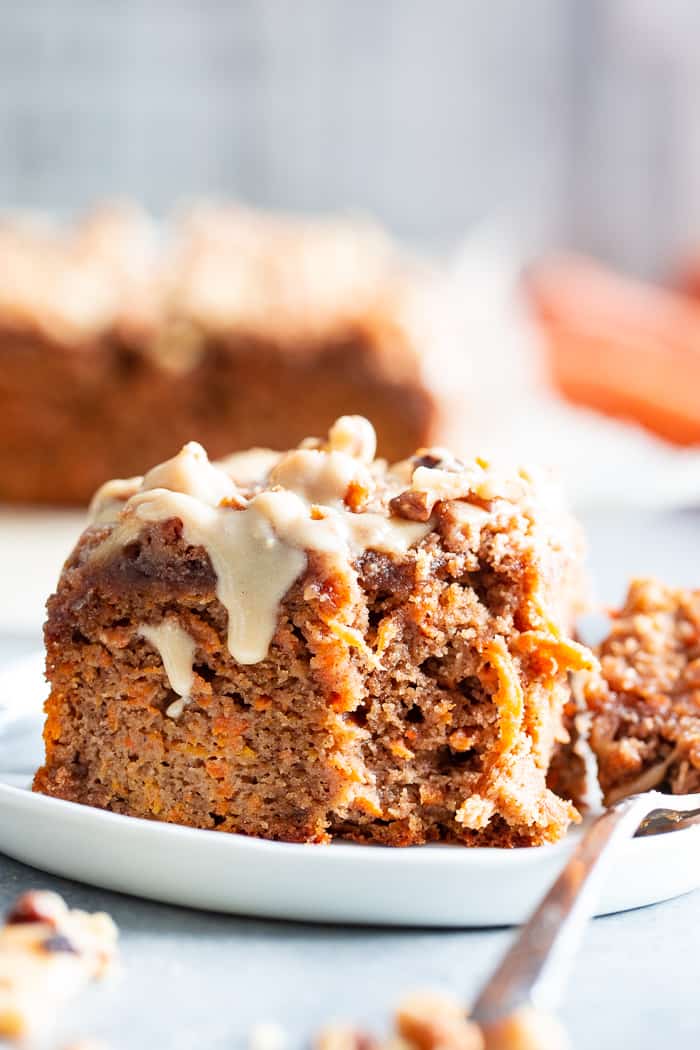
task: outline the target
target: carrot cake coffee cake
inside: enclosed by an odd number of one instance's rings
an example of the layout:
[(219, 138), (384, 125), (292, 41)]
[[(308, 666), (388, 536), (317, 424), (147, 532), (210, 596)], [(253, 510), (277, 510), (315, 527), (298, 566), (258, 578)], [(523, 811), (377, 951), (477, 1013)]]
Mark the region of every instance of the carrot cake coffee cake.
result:
[(582, 592), (579, 532), (548, 483), (522, 471), (504, 474), (481, 459), (463, 463), (441, 448), (425, 449), (391, 467), (375, 458), (375, 434), (367, 419), (343, 416), (331, 427), (327, 440), (307, 440), (288, 453), (246, 452), (215, 465), (194, 442), (141, 478), (107, 483), (93, 500), (93, 521), (69, 559), (48, 609), (46, 758), (33, 787), (50, 795), (137, 816), (276, 839), (323, 842), (335, 837), (400, 846), (434, 840), (511, 846), (556, 840), (577, 813), (548, 789), (544, 781), (555, 741), (561, 737), (568, 673), (592, 665), (591, 654), (566, 636)]
[(601, 669), (579, 677), (573, 690), (578, 703), (569, 707), (573, 748), (565, 747), (553, 764), (551, 784), (557, 791), (581, 803), (592, 782), (599, 784), (603, 800), (608, 804), (628, 795), (653, 789), (681, 793), (700, 791), (700, 592), (666, 586), (655, 580), (643, 579), (632, 582), (623, 607), (614, 616), (609, 634), (597, 649)]
[(106, 477), (139, 475), (189, 439), (199, 440), (214, 457), (256, 445), (287, 449), (349, 411), (370, 415), (375, 422), (381, 454), (396, 460), (441, 437), (452, 408), (445, 380), (449, 373), (452, 390), (466, 352), (458, 342), (447, 276), (409, 259), (377, 228), (348, 221), (295, 220), (230, 208), (200, 207), (156, 236), (156, 227), (141, 213), (126, 209), (103, 210), (70, 229), (58, 232), (14, 222), (0, 225), (0, 501), (84, 505)]

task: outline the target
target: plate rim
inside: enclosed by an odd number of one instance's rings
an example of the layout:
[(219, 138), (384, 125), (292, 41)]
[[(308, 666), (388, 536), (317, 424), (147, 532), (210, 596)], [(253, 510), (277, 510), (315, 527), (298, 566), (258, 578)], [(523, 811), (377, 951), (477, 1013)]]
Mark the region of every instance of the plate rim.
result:
[[(191, 908), (264, 918), (331, 924), (447, 928), (512, 926), (523, 920), (561, 868), (580, 835), (580, 824), (555, 843), (514, 848), (438, 843), (401, 847), (343, 842), (291, 843), (134, 817), (32, 792), (28, 768), (0, 769), (0, 827), (0, 852), (48, 873), (128, 895)], [(623, 911), (676, 897), (700, 886), (700, 825), (662, 836), (630, 840), (622, 845), (619, 869), (600, 899), (597, 915)], [(0, 706), (0, 736), (31, 716), (31, 733), (38, 731), (44, 702), (38, 703), (41, 653), (35, 651), (0, 668), (0, 703), (4, 687), (33, 696), (35, 701)], [(186, 881), (194, 866), (211, 880), (204, 888)], [(149, 851), (166, 859), (143, 869), (143, 857)], [(104, 841), (104, 849), (91, 853), (87, 844)], [(32, 825), (41, 834), (32, 841)], [(443, 879), (444, 893), (434, 893)], [(11, 713), (3, 726), (2, 712)]]

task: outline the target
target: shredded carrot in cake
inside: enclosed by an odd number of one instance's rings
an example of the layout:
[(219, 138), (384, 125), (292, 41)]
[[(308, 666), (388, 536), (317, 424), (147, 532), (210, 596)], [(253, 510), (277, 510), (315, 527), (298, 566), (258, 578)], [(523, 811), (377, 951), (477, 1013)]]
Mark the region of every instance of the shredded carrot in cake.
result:
[(498, 637), (486, 648), (486, 655), (497, 676), (497, 687), (493, 700), (498, 710), (499, 720), (499, 733), (502, 751), (510, 750), (517, 742), (519, 731), (524, 717), (524, 701), (523, 692), (513, 660), (503, 639)]

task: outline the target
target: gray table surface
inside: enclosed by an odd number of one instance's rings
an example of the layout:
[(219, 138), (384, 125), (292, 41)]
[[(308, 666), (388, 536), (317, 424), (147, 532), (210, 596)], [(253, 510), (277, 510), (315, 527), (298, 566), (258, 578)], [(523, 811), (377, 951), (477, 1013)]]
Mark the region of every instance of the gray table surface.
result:
[[(58, 1048), (76, 1036), (101, 1036), (113, 1050), (223, 1050), (245, 1045), (248, 1028), (259, 1021), (278, 1021), (288, 1030), (291, 1049), (304, 1045), (315, 1028), (331, 1018), (352, 1019), (380, 1031), (385, 1027), (391, 1006), (408, 988), (439, 985), (469, 999), (507, 944), (513, 931), (499, 929), (439, 931), (305, 925), (200, 913), (101, 891), (45, 875), (0, 855), (0, 909), (26, 887), (50, 887), (62, 893), (73, 906), (110, 911), (122, 931), (122, 973), (91, 988), (63, 1021), (55, 1043)], [(562, 1012), (577, 1050), (696, 1049), (700, 1042), (699, 952), (700, 892), (655, 906), (594, 921), (589, 927)], [(655, 573), (670, 582), (700, 585), (697, 551), (700, 528), (700, 514), (659, 515), (600, 512), (586, 516), (593, 568), (603, 600), (618, 601), (629, 574)], [(0, 661), (5, 662), (36, 647), (39, 639), (0, 637)]]

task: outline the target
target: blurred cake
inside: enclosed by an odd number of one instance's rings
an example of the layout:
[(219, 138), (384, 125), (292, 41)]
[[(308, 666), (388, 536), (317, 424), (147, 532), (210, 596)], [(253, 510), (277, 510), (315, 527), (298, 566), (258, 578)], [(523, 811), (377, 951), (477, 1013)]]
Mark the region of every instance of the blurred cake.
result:
[(7, 221), (0, 226), (0, 501), (81, 505), (106, 477), (137, 475), (190, 438), (203, 442), (213, 456), (258, 445), (286, 449), (345, 413), (369, 413), (376, 423), (381, 453), (394, 460), (437, 438), (448, 395), (462, 367), (445, 279), (405, 256), (377, 228), (348, 221), (301, 221), (231, 208), (200, 207), (160, 231), (142, 214), (129, 208), (102, 209), (71, 228), (55, 229), (35, 222)]
[(125, 814), (282, 840), (323, 842), (335, 837), (397, 846), (444, 839), (470, 845), (515, 846), (557, 840), (577, 814), (548, 789), (545, 779), (555, 741), (561, 738), (569, 672), (592, 666), (590, 653), (566, 637), (582, 592), (579, 532), (548, 482), (522, 471), (502, 471), (480, 459), (464, 463), (442, 448), (423, 449), (391, 467), (375, 458), (375, 434), (367, 419), (343, 416), (323, 440), (307, 440), (288, 453), (241, 453), (217, 465), (194, 443), (141, 478), (105, 484), (92, 503), (93, 520), (69, 559), (48, 608), (46, 762), (36, 775), (34, 790)]

